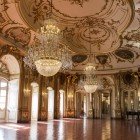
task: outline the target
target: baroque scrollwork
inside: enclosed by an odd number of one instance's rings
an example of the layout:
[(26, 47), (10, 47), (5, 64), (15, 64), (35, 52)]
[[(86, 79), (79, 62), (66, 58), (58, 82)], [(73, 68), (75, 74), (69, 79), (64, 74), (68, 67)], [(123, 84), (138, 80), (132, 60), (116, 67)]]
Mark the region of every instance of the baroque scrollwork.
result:
[(68, 1), (72, 4), (80, 5), (82, 8), (84, 3), (90, 1), (88, 0), (66, 0), (64, 1)]
[[(73, 50), (77, 52), (76, 50), (83, 51), (87, 53), (89, 53), (89, 49), (90, 45), (88, 44), (91, 44), (92, 48), (91, 47), (91, 52), (98, 52), (109, 49), (111, 50), (114, 49), (120, 45), (120, 41), (115, 28), (107, 23), (104, 19), (95, 18), (91, 17), (89, 17), (81, 20), (75, 24), (75, 27), (71, 28), (66, 27), (63, 31), (63, 34), (64, 38), (69, 45), (75, 47), (72, 47)], [(82, 44), (87, 44), (89, 45), (84, 45)]]

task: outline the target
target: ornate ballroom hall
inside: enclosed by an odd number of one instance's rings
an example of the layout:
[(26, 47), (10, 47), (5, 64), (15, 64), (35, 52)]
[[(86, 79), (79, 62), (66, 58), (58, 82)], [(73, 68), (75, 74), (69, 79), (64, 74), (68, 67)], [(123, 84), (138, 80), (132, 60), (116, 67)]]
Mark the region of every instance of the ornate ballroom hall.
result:
[(92, 140), (140, 140), (140, 0), (0, 0), (0, 140)]

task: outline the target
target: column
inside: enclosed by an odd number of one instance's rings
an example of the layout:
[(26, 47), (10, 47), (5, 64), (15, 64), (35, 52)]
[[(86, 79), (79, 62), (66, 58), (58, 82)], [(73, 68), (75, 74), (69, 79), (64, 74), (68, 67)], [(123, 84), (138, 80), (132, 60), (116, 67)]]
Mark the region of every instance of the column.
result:
[(131, 91), (128, 91), (128, 102), (127, 103), (128, 107), (127, 108), (129, 112), (131, 109)]
[(116, 110), (115, 105), (115, 87), (113, 86), (110, 94), (111, 104), (111, 118), (115, 118), (115, 108)]
[(48, 120), (50, 120), (54, 119), (54, 90), (52, 89), (48, 89)]
[(137, 111), (138, 111), (138, 99), (139, 101), (138, 94), (138, 90), (135, 90), (134, 93), (135, 97), (134, 95), (134, 110)]

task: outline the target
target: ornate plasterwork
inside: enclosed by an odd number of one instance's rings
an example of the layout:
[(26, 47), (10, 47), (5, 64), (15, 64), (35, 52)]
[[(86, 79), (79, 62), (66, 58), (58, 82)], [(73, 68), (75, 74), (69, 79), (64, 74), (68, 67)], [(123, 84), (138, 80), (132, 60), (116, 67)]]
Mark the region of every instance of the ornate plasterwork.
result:
[[(129, 1), (119, 0), (103, 0), (105, 1), (100, 0), (92, 1), (90, 0), (85, 3), (82, 8), (77, 5), (72, 5), (67, 1), (62, 0), (64, 1), (53, 1), (52, 5), (52, 9), (53, 13), (52, 14), (52, 18), (55, 18), (57, 20), (58, 24), (61, 29), (64, 36), (63, 41), (67, 43), (73, 51), (80, 53), (88, 53), (89, 51), (89, 43), (93, 44), (92, 45), (92, 53), (103, 53), (110, 52), (118, 48), (121, 44), (121, 42), (120, 35), (129, 24), (131, 22), (132, 14), (132, 9)], [(42, 24), (43, 20), (45, 20), (50, 15), (51, 9), (50, 1), (46, 0), (21, 0), (23, 1), (19, 1), (18, 6), (19, 11), (25, 22), (31, 27), (35, 30)], [(92, 34), (91, 39), (89, 39), (89, 27)], [(65, 7), (69, 7), (66, 5), (68, 5), (71, 7), (67, 8)], [(94, 5), (95, 8), (91, 7)]]
[(84, 3), (90, 1), (88, 0), (65, 0), (63, 1), (67, 1), (71, 3), (72, 4), (80, 5), (82, 8)]
[[(119, 47), (120, 45), (120, 40), (116, 30), (115, 27), (112, 26), (107, 24), (104, 19), (101, 19), (89, 17), (81, 20), (77, 23), (76, 22), (75, 27), (71, 28), (67, 27), (63, 30), (63, 34), (65, 41), (69, 44), (70, 44), (72, 50), (76, 51), (75, 52), (79, 51), (82, 53), (89, 53), (90, 49), (90, 44), (91, 46), (91, 52), (94, 53), (105, 52), (109, 50), (110, 51), (111, 51)], [(84, 45), (85, 44), (87, 45)]]
[(5, 36), (11, 38), (16, 42), (18, 42), (22, 44), (22, 46), (28, 45), (28, 44), (30, 41), (31, 34), (29, 29), (28, 29), (21, 27), (12, 27), (8, 29), (5, 31)]
[(13, 7), (17, 5), (15, 5), (17, 1), (5, 0), (0, 0), (0, 41), (5, 42), (3, 45), (5, 46), (8, 45), (16, 47), (15, 49), (19, 49), (22, 53), (22, 55), (25, 54), (24, 47), (26, 45), (30, 42), (31, 37), (31, 33), (30, 29), (23, 24), (22, 19), (20, 19), (17, 15), (17, 13), (16, 8)]

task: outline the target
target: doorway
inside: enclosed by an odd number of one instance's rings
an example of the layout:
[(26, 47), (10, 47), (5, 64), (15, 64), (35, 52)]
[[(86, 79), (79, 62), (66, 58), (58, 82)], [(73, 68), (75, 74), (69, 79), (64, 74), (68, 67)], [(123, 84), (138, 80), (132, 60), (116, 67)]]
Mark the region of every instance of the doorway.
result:
[(31, 112), (31, 121), (37, 121), (38, 119), (38, 105), (39, 91), (39, 87), (37, 83), (31, 83), (32, 89), (32, 99)]
[[(13, 56), (9, 54), (2, 56), (1, 60), (6, 66), (9, 72), (8, 85), (8, 87), (6, 99), (6, 106), (5, 110), (6, 109), (4, 121), (8, 122), (12, 122), (17, 123), (18, 109), (18, 104), (19, 88), (20, 73), (20, 69), (19, 64), (16, 58)], [(5, 94), (4, 92), (3, 95)]]
[(102, 93), (101, 104), (101, 117), (104, 119), (110, 119), (111, 117), (111, 102), (110, 93)]
[(63, 118), (64, 114), (64, 93), (65, 91), (61, 89), (60, 91), (59, 89), (60, 97), (60, 105), (59, 103), (60, 111), (59, 109), (60, 113), (60, 118)]
[(54, 119), (54, 91), (52, 87), (47, 87), (48, 93), (48, 118), (47, 116), (48, 120), (50, 120)]

